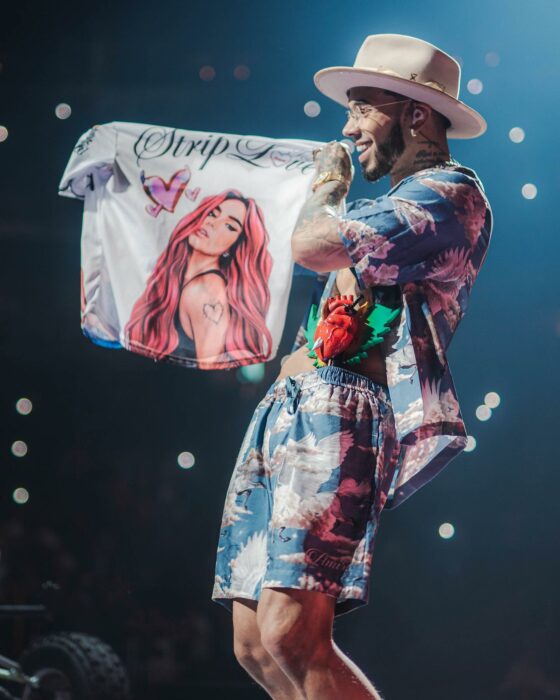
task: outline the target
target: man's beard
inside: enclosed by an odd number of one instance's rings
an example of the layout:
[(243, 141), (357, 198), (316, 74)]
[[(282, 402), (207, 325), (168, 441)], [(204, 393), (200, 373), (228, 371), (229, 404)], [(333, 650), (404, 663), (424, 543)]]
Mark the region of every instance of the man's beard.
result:
[(396, 122), (391, 129), (388, 139), (383, 143), (376, 147), (376, 166), (370, 169), (363, 168), (363, 175), (366, 180), (371, 182), (375, 182), (390, 173), (395, 163), (402, 154), (405, 148), (400, 122)]

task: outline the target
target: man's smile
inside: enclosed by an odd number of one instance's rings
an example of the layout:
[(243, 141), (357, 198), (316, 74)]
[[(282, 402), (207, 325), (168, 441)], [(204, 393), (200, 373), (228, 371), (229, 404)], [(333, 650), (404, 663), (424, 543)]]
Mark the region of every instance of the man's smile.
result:
[(365, 140), (356, 143), (356, 149), (359, 155), (357, 159), (361, 162), (367, 159), (370, 149), (374, 142), (370, 140)]

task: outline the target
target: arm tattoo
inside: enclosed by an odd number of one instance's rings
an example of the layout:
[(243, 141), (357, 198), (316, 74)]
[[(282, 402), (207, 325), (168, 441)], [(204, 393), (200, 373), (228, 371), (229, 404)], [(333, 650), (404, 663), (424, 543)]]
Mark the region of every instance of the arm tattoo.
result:
[(292, 239), (304, 239), (310, 236), (314, 238), (322, 238), (330, 229), (338, 227), (338, 218), (336, 210), (345, 195), (345, 186), (337, 181), (329, 181), (318, 187), (316, 191), (304, 204), (300, 212), (293, 234)]
[(345, 247), (338, 234), (340, 219), (337, 212), (340, 203), (345, 197), (353, 175), (351, 159), (345, 147), (335, 142), (331, 142), (314, 154), (317, 173), (328, 171), (343, 177), (344, 182), (333, 180), (322, 183), (303, 205), (292, 236), (292, 251), (295, 259), (301, 261), (315, 271), (328, 271), (348, 266), (349, 260)]
[(218, 324), (224, 312), (224, 308), (221, 302), (212, 303), (203, 303), (203, 316), (212, 322), (216, 325)]
[(336, 265), (330, 269), (335, 269), (339, 266), (341, 251), (345, 250), (338, 234), (340, 219), (336, 209), (345, 195), (347, 189), (341, 182), (331, 181), (320, 186), (317, 190), (306, 202), (301, 211), (292, 236), (292, 250), (313, 250), (313, 258), (321, 261), (327, 269), (332, 261)]

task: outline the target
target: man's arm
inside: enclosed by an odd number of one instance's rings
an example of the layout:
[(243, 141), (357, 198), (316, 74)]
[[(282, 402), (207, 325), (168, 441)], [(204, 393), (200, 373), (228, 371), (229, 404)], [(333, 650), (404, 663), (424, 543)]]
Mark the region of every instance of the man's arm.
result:
[(341, 201), (346, 195), (352, 180), (353, 171), (350, 157), (346, 148), (338, 142), (331, 142), (317, 152), (315, 158), (317, 173), (329, 172), (336, 176), (342, 177), (345, 181), (331, 180), (321, 184), (305, 203), (301, 211), (292, 236), (292, 256), (297, 263), (316, 272), (327, 272), (349, 267), (353, 264), (338, 233), (340, 221), (337, 211)]
[(329, 181), (319, 186), (316, 191), (304, 204), (292, 235), (292, 255), (295, 261), (301, 265), (316, 272), (328, 272), (352, 266), (352, 262), (338, 233), (340, 218), (337, 213), (337, 208), (346, 193), (346, 188), (344, 184), (336, 181)]
[[(461, 172), (435, 169), (418, 178), (408, 178), (397, 194), (378, 197), (360, 211), (343, 216), (338, 215), (335, 208), (345, 195), (345, 184), (334, 181), (321, 184), (304, 205), (292, 238), (293, 257), (303, 266), (321, 272), (353, 267), (361, 289), (372, 286), (401, 284), (431, 278), (440, 282), (456, 280), (465, 275), (472, 255), (477, 247), (486, 247), (490, 229), (491, 215), (484, 196), (473, 178)], [(335, 142), (324, 147), (316, 157), (319, 172), (327, 170), (339, 173), (345, 162), (340, 151), (344, 151), (351, 167), (347, 150)], [(487, 236), (481, 235), (486, 226)], [(338, 150), (337, 159), (331, 155)]]

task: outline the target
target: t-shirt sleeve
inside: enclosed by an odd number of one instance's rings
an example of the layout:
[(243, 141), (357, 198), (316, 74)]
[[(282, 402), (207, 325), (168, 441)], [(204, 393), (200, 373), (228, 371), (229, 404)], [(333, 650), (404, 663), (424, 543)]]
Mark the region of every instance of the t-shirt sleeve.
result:
[(81, 136), (73, 150), (59, 185), (59, 194), (70, 198), (84, 199), (87, 192), (102, 187), (112, 175), (116, 156), (116, 147), (117, 133), (113, 124), (104, 124), (106, 125), (95, 126)]
[(464, 269), (471, 252), (475, 246), (485, 221), (487, 202), (473, 178), (457, 171), (436, 173), (431, 170), (424, 175), (405, 182), (394, 194), (384, 195), (374, 200), (359, 200), (341, 219), (339, 234), (352, 261), (361, 287), (398, 284), (432, 278), (442, 281), (455, 279)]

